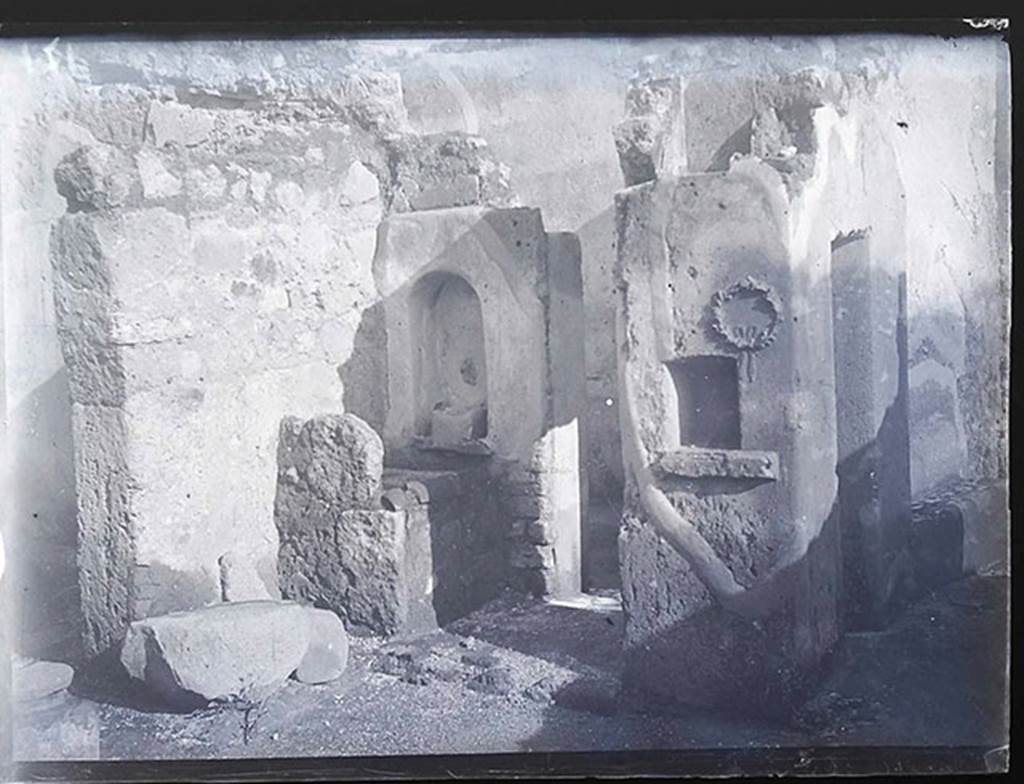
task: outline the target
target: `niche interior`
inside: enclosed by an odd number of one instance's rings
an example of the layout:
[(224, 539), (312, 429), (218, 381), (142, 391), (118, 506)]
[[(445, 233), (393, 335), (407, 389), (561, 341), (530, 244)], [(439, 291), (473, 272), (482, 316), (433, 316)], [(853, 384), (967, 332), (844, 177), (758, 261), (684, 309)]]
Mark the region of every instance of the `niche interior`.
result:
[(417, 284), (413, 300), (417, 313), (411, 323), (415, 350), (416, 433), (421, 447), (447, 449), (480, 445), (488, 432), (488, 400), (487, 363), (481, 302), (476, 292), (466, 279), (453, 273), (436, 272), (424, 276)]
[(677, 359), (667, 364), (674, 384), (678, 400), (679, 445), (683, 447), (701, 447), (727, 449), (739, 449), (741, 445), (738, 362), (733, 356), (692, 356)]

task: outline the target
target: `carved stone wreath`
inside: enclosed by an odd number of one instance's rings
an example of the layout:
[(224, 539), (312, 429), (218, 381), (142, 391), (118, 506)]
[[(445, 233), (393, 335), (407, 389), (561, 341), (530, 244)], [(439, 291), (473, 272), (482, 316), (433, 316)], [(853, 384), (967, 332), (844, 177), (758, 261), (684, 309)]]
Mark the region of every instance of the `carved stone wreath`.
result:
[(775, 341), (777, 328), (780, 322), (780, 306), (770, 286), (748, 277), (726, 289), (716, 292), (711, 299), (712, 312), (711, 327), (722, 339), (737, 349), (746, 352), (754, 352), (765, 348)]

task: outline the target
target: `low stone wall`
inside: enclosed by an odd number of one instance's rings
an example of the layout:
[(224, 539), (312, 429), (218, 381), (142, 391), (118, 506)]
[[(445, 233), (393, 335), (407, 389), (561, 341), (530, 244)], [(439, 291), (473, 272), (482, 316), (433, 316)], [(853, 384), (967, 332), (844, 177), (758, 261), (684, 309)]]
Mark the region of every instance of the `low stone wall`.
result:
[(463, 616), (492, 598), (506, 585), (505, 517), (499, 508), (497, 486), (486, 461), (464, 462), (454, 468), (383, 469), (383, 446), (377, 433), (355, 415), (324, 415), (305, 421), (290, 416), (281, 423), (278, 451), (278, 484), (275, 505), (275, 519), (281, 543), (278, 559), (281, 589), (286, 598), (301, 600), (335, 611), (349, 628), (387, 636), (426, 630)]
[(986, 478), (969, 480), (952, 480), (940, 485), (913, 504), (911, 509), (912, 553), (915, 569), (915, 587), (920, 593), (969, 574), (1007, 575), (1009, 568), (1009, 523), (1008, 484), (1005, 479)]
[(379, 505), (384, 446), (373, 429), (354, 414), (320, 416), (305, 421), (287, 416), (281, 423), (277, 453), (278, 477), (274, 513), (280, 540), (278, 567), (283, 595), (335, 611), (349, 628), (361, 627), (384, 635), (411, 627), (431, 627), (433, 619), (425, 602), (429, 578), (429, 563), (417, 556), (430, 541), (416, 541), (425, 532), (405, 511), (382, 511)]
[(537, 595), (546, 595), (553, 592), (554, 570), (555, 560), (551, 522), (551, 499), (545, 485), (543, 472), (517, 467), (510, 471), (502, 487), (502, 504), (509, 518), (506, 534), (510, 542), (509, 557), (509, 574), (510, 584), (517, 589)]
[(428, 593), (430, 576), (428, 556), (429, 540), (421, 518), (404, 510), (393, 512), (382, 510), (340, 510), (333, 514), (316, 516), (302, 531), (283, 533), (278, 565), (284, 598), (302, 601), (333, 611), (342, 618), (348, 630), (364, 631), (389, 636), (401, 632), (418, 631), (433, 628), (435, 621)]
[(504, 534), (505, 524), (497, 490), (499, 485), (484, 461), (454, 470), (428, 470), (386, 469), (384, 476), (385, 487), (415, 488), (419, 495), (405, 510), (412, 526), (421, 538), (416, 546), (419, 551), (406, 557), (422, 559), (430, 577), (425, 594), (438, 625), (444, 625), (471, 612), (496, 596), (506, 584), (508, 549)]
[(506, 535), (509, 541), (509, 583), (513, 588), (538, 596), (570, 595), (579, 589), (578, 582), (579, 541), (573, 534), (570, 519), (568, 527), (559, 517), (559, 502), (573, 495), (570, 487), (567, 494), (561, 486), (563, 481), (579, 481), (576, 473), (566, 476), (549, 467), (541, 468), (516, 464), (507, 474), (501, 486), (502, 507), (507, 518)]

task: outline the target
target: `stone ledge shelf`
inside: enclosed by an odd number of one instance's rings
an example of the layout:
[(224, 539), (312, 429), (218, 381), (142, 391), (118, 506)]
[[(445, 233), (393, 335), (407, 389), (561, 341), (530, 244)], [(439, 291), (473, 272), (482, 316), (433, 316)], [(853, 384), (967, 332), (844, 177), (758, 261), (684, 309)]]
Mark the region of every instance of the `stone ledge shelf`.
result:
[(414, 445), (420, 450), (445, 452), (475, 456), (491, 456), (494, 452), (490, 445), (483, 439), (473, 439), (455, 443), (434, 443), (429, 437), (417, 436), (413, 440)]
[(662, 454), (657, 461), (657, 466), (663, 473), (690, 479), (713, 478), (751, 479), (775, 481), (779, 478), (779, 455), (773, 451), (724, 449), (696, 447), (682, 447)]

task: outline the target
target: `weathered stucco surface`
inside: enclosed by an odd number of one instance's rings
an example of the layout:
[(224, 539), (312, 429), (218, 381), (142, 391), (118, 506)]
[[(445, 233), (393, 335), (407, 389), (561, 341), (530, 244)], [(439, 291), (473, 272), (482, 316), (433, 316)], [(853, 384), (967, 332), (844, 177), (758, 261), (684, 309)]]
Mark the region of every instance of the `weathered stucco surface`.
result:
[[(154, 424), (144, 431), (145, 441), (221, 464), (229, 453), (244, 455), (231, 477), (253, 470), (257, 489), (240, 502), (240, 526), (273, 543), (271, 520), (250, 510), (272, 493), (269, 407), (291, 414), (353, 411), (382, 433), (388, 402), (381, 386), (357, 381), (386, 378), (383, 306), (372, 297), (372, 225), (385, 210), (420, 206), (422, 194), (376, 178), (384, 161), (410, 172), (422, 146), (439, 160), (440, 144), (390, 133), (404, 127), (427, 134), (454, 131), (488, 140), (490, 151), (463, 140), (447, 196), (509, 198), (507, 163), (521, 203), (542, 210), (547, 231), (575, 231), (580, 239), (584, 296), (587, 417), (580, 423), (585, 467), (594, 495), (615, 495), (622, 482), (612, 271), (616, 254), (612, 194), (624, 184), (611, 129), (622, 120), (629, 78), (636, 72), (683, 79), (686, 169), (724, 172), (732, 152), (748, 152), (760, 76), (817, 64), (836, 69), (862, 85), (849, 111), (872, 122), (893, 150), (858, 141), (882, 176), (898, 171), (905, 204), (912, 491), (916, 499), (958, 476), (1005, 479), (1007, 469), (1009, 104), (1007, 48), (995, 39), (811, 38), (766, 40), (694, 37), (605, 40), (125, 42), (76, 39), (5, 41), (0, 50), (5, 110), (0, 118), (0, 248), (3, 264), (3, 347), (8, 491), (4, 533), (12, 588), (20, 597), (17, 630), (24, 648), (66, 650), (79, 635), (77, 566), (76, 469), (71, 442), (79, 443), (77, 484), (98, 487), (97, 457), (129, 448), (124, 424), (138, 420), (142, 406), (165, 407), (183, 427)], [(94, 406), (72, 426), (72, 385), (57, 336), (52, 255), (57, 240), (96, 236), (101, 259), (86, 268), (112, 268), (111, 292), (151, 288), (151, 305), (174, 282), (117, 270), (126, 257), (103, 241), (108, 199), (124, 200), (126, 235), (159, 263), (162, 242), (186, 246), (201, 294), (232, 305), (231, 329), (286, 326), (274, 312), (294, 270), (256, 259), (262, 250), (294, 249), (322, 278), (303, 282), (301, 308), (324, 324), (306, 368), (281, 368), (263, 336), (258, 382), (232, 378), (249, 337), (228, 350), (221, 332), (169, 342), (178, 380), (159, 392), (153, 383), (162, 372), (147, 341), (174, 333), (138, 333), (121, 321), (115, 349), (140, 400), (118, 409)], [(208, 514), (218, 530), (234, 530), (226, 500), (236, 490), (207, 476), (156, 513), (176, 516), (172, 531), (147, 533), (139, 542), (146, 548), (172, 547)], [(177, 583), (181, 592), (203, 597), (218, 591), (217, 553), (203, 553), (187, 574), (152, 566), (145, 584)], [(121, 498), (156, 504), (120, 470), (109, 472), (112, 492), (82, 496), (83, 517), (128, 512)], [(60, 230), (50, 231), (69, 206), (52, 176), (62, 159), (84, 145), (93, 151), (67, 168), (66, 192), (88, 209), (68, 216)], [(1005, 504), (973, 536), (981, 553), (1005, 538)], [(115, 525), (100, 544), (122, 564), (135, 558)], [(122, 612), (129, 599), (112, 591), (85, 601)], [(213, 413), (241, 394), (247, 415), (233, 419)], [(164, 232), (147, 240), (135, 224), (144, 213)], [(327, 307), (343, 308), (352, 320), (317, 314), (316, 289)], [(187, 312), (186, 297), (168, 290), (166, 306)], [(863, 228), (863, 219), (829, 227), (832, 234)], [(153, 312), (140, 313), (139, 324), (157, 324)], [(163, 469), (149, 466), (148, 483)]]
[[(622, 121), (629, 80), (635, 73), (682, 78), (686, 108), (683, 118), (687, 172), (726, 170), (732, 152), (748, 152), (759, 78), (815, 65), (838, 69), (875, 88), (863, 98), (893, 148), (907, 203), (909, 345), (912, 357), (921, 344), (932, 340), (951, 361), (963, 355), (964, 336), (956, 334), (967, 303), (974, 328), (972, 370), (957, 393), (973, 431), (969, 463), (950, 439), (943, 442), (963, 472), (995, 476), (1007, 450), (992, 412), (1006, 410), (1005, 369), (999, 370), (1007, 338), (1009, 149), (1007, 48), (997, 39), (864, 36), (759, 39), (727, 36), (599, 40), (481, 40), (423, 43), (413, 52), (389, 60), (401, 75), (411, 123), (427, 131), (456, 130), (482, 134), (511, 169), (522, 202), (542, 208), (548, 228), (578, 232), (582, 244), (587, 325), (588, 435), (584, 436), (587, 467), (594, 493), (604, 493), (622, 481), (615, 374), (613, 264), (615, 257), (615, 228), (608, 194), (624, 185), (610, 129)], [(915, 455), (944, 459), (929, 444), (931, 426), (914, 426)], [(553, 143), (524, 145), (525, 138), (551, 139)], [(915, 496), (927, 489), (915, 481)], [(382, 54), (393, 45), (379, 44)]]
[[(829, 649), (837, 637), (838, 553), (835, 537), (835, 412), (827, 258), (793, 241), (805, 216), (798, 202), (789, 200), (781, 177), (766, 165), (746, 160), (727, 173), (670, 178), (624, 190), (619, 199), (619, 258), (623, 292), (620, 332), (620, 393), (629, 408), (622, 421), (624, 441), (637, 431), (639, 453), (633, 459), (649, 463), (693, 443), (680, 425), (681, 389), (676, 388), (665, 364), (692, 357), (717, 356), (735, 358), (732, 384), (739, 384), (740, 443), (703, 444), (699, 446), (776, 452), (780, 471), (777, 479), (750, 478), (724, 461), (711, 477), (663, 477), (657, 482), (678, 514), (692, 526), (732, 579), (758, 608), (755, 618), (745, 618), (726, 607), (685, 555), (666, 544), (637, 495), (644, 487), (630, 477), (620, 541), (629, 683), (691, 703), (722, 705), (741, 698), (767, 704), (780, 700)], [(775, 339), (750, 362), (711, 329), (708, 308), (715, 294), (750, 276), (779, 304)]]
[[(898, 597), (912, 589), (915, 577), (910, 551), (910, 437), (904, 267), (918, 237), (898, 145), (887, 143), (886, 116), (899, 92), (884, 74), (819, 67), (762, 75), (739, 91), (750, 96), (752, 119), (732, 137), (726, 174), (678, 175), (678, 156), (664, 136), (681, 133), (678, 115), (692, 117), (688, 90), (675, 122), (652, 122), (640, 157), (635, 144), (619, 144), (626, 179), (651, 179), (620, 193), (618, 267), (621, 284), (619, 371), (627, 493), (620, 547), (629, 657), (627, 675), (633, 684), (692, 703), (723, 704), (741, 698), (776, 707), (829, 651), (841, 627), (882, 624)], [(690, 453), (696, 448), (777, 450), (779, 467), (759, 486), (729, 460), (696, 461)], [(729, 394), (730, 379), (706, 364), (755, 336), (772, 337), (739, 354), (738, 393)], [(722, 327), (723, 307), (745, 288), (765, 300), (741, 319), (734, 334)], [(689, 448), (669, 478), (650, 473), (679, 445)], [(644, 76), (633, 83), (631, 95), (651, 92), (673, 82)], [(689, 383), (680, 363), (701, 359), (704, 374)], [(996, 542), (1007, 521), (995, 514), (989, 537)], [(701, 383), (716, 386), (717, 400), (697, 394)], [(633, 127), (634, 107), (627, 101), (628, 118), (618, 132)], [(675, 90), (663, 89), (662, 99), (673, 106)], [(863, 232), (866, 243), (850, 253)]]
[[(223, 554), (264, 573), (279, 547), (272, 514), (276, 477), (277, 430), (282, 416), (345, 410), (347, 387), (376, 383), (372, 377), (342, 379), (362, 313), (376, 299), (371, 267), (382, 194), (373, 172), (388, 171), (380, 133), (404, 130), (399, 88), (394, 80), (366, 81), (369, 70), (321, 94), (273, 93), (264, 100), (181, 90), (162, 84), (77, 86), (69, 101), (74, 110), (74, 145), (54, 166), (55, 191), (66, 200), (67, 214), (55, 220), (48, 247), (53, 263), (55, 317), (62, 338), (76, 431), (80, 578), (87, 650), (104, 649), (131, 618), (220, 600)], [(363, 110), (374, 101), (381, 111), (367, 115)]]
[[(539, 209), (477, 206), (391, 214), (381, 223), (374, 271), (384, 307), (387, 336), (387, 383), (389, 406), (383, 435), (393, 466), (454, 468), (450, 454), (461, 446), (438, 440), (437, 403), (449, 404), (448, 375), (465, 384), (467, 368), (473, 370), (470, 402), (486, 408), (486, 436), (464, 439), (463, 449), (475, 446), (478, 459), (503, 483), (504, 511), (511, 541), (509, 562), (515, 584), (541, 595), (570, 596), (580, 591), (580, 529), (585, 510), (585, 484), (579, 457), (584, 374), (584, 326), (579, 244), (572, 235), (545, 233)], [(438, 323), (449, 323), (443, 309), (462, 305), (442, 295), (457, 283), (479, 301), (480, 331), (473, 341), (452, 323), (445, 350), (433, 347)]]

